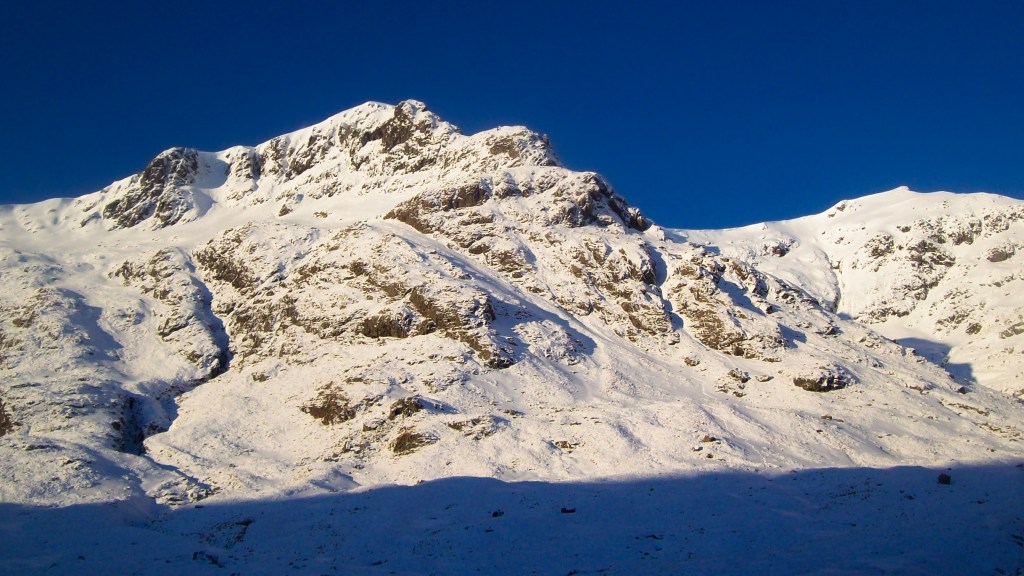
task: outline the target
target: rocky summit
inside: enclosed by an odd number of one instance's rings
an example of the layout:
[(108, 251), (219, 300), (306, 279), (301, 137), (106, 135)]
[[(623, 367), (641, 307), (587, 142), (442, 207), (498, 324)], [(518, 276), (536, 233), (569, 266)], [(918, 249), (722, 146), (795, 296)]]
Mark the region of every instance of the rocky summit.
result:
[[(554, 482), (702, 474), (776, 474), (817, 469), (1006, 464), (1024, 459), (1024, 267), (1024, 202), (992, 195), (921, 194), (901, 189), (840, 203), (822, 215), (731, 230), (667, 230), (634, 208), (598, 174), (564, 168), (546, 137), (519, 126), (466, 135), (413, 100), (393, 106), (370, 102), (264, 144), (212, 153), (177, 147), (160, 154), (138, 173), (84, 197), (0, 207), (0, 501), (23, 505), (143, 504), (164, 510), (245, 500), (296, 498), (462, 477)], [(227, 562), (203, 551), (206, 567)], [(231, 527), (240, 543), (249, 524)]]

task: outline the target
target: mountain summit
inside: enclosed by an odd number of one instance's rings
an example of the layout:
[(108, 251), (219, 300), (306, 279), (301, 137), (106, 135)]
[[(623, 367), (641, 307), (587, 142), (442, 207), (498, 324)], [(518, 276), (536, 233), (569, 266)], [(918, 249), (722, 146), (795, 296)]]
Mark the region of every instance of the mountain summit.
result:
[(143, 171), (83, 197), (0, 208), (0, 453), (0, 498), (8, 503), (57, 504), (144, 501), (167, 505), (322, 494), (360, 487), (472, 475), (510, 480), (569, 480), (682, 473), (1003, 462), (1021, 458), (1024, 322), (1019, 253), (1024, 245), (1024, 202), (990, 195), (917, 194), (902, 189), (841, 203), (823, 215), (721, 231), (670, 230), (652, 223), (597, 174), (562, 167), (546, 137), (516, 126), (466, 136), (413, 100), (393, 106), (370, 102), (264, 144), (212, 153), (177, 147), (160, 154)]

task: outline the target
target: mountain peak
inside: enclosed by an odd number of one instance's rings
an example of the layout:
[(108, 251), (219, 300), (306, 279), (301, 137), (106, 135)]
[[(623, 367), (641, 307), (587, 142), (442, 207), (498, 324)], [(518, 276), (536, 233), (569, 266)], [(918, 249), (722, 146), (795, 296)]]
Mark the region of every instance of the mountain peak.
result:
[(416, 183), (435, 182), (439, 185), (460, 186), (470, 179), (487, 179), (511, 169), (561, 167), (547, 138), (522, 127), (502, 127), (467, 136), (429, 111), (422, 102), (408, 99), (393, 106), (369, 101), (316, 124), (269, 140), (254, 147), (237, 146), (221, 152), (207, 153), (175, 148), (161, 153), (139, 174), (104, 189), (92, 204), (95, 210), (80, 221), (84, 225), (104, 220), (108, 229), (143, 227), (155, 229), (192, 221), (217, 205), (234, 206), (273, 203), (283, 212), (293, 211), (298, 203), (306, 199), (317, 200), (338, 195), (393, 194)]

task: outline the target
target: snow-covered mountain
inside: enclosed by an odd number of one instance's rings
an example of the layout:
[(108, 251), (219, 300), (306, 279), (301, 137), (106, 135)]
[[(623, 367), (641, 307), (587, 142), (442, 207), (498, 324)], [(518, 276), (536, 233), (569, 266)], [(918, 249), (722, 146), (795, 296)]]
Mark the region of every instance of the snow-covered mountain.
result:
[(1024, 248), (1024, 202), (990, 194), (917, 193), (902, 188), (838, 204), (823, 214), (788, 221), (759, 224), (739, 229), (712, 231), (680, 231), (684, 237), (724, 256), (738, 259), (763, 271), (800, 285), (841, 315), (872, 327), (884, 336), (912, 348), (966, 384), (976, 383), (1020, 397), (1024, 394), (1022, 334), (1024, 330), (1024, 272), (1017, 252)]
[(570, 481), (729, 472), (768, 474), (828, 467), (873, 469), (899, 466), (1000, 465), (1023, 460), (1024, 297), (1019, 252), (1024, 251), (1024, 202), (991, 195), (918, 194), (902, 189), (841, 203), (823, 215), (727, 231), (665, 230), (628, 205), (599, 175), (562, 167), (545, 137), (516, 126), (466, 136), (415, 101), (392, 106), (369, 103), (261, 145), (210, 153), (176, 147), (159, 155), (144, 170), (91, 195), (0, 209), (0, 502), (24, 504), (152, 503), (174, 506), (316, 496), (362, 487), (470, 476), (503, 480)]

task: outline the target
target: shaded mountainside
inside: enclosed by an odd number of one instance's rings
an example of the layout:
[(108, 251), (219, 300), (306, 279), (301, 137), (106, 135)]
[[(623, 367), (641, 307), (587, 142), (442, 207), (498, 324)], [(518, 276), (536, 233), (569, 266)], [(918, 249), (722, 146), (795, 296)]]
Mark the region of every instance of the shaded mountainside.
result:
[[(0, 208), (0, 269), (7, 288), (0, 296), (0, 497), (8, 502), (60, 504), (140, 499), (175, 505), (204, 499), (310, 495), (367, 486), (460, 476), (558, 480), (697, 471), (765, 471), (830, 466), (941, 465), (952, 462), (1003, 462), (1021, 459), (1020, 304), (1012, 289), (1020, 277), (1013, 261), (1022, 243), (1022, 203), (997, 197), (912, 195), (906, 191), (849, 202), (829, 215), (733, 231), (674, 231), (656, 226), (595, 174), (563, 168), (545, 137), (517, 126), (466, 136), (411, 100), (395, 106), (369, 103), (263, 144), (212, 153), (176, 148), (159, 155), (141, 172), (85, 197)], [(889, 205), (895, 218), (880, 225), (873, 203)]]

